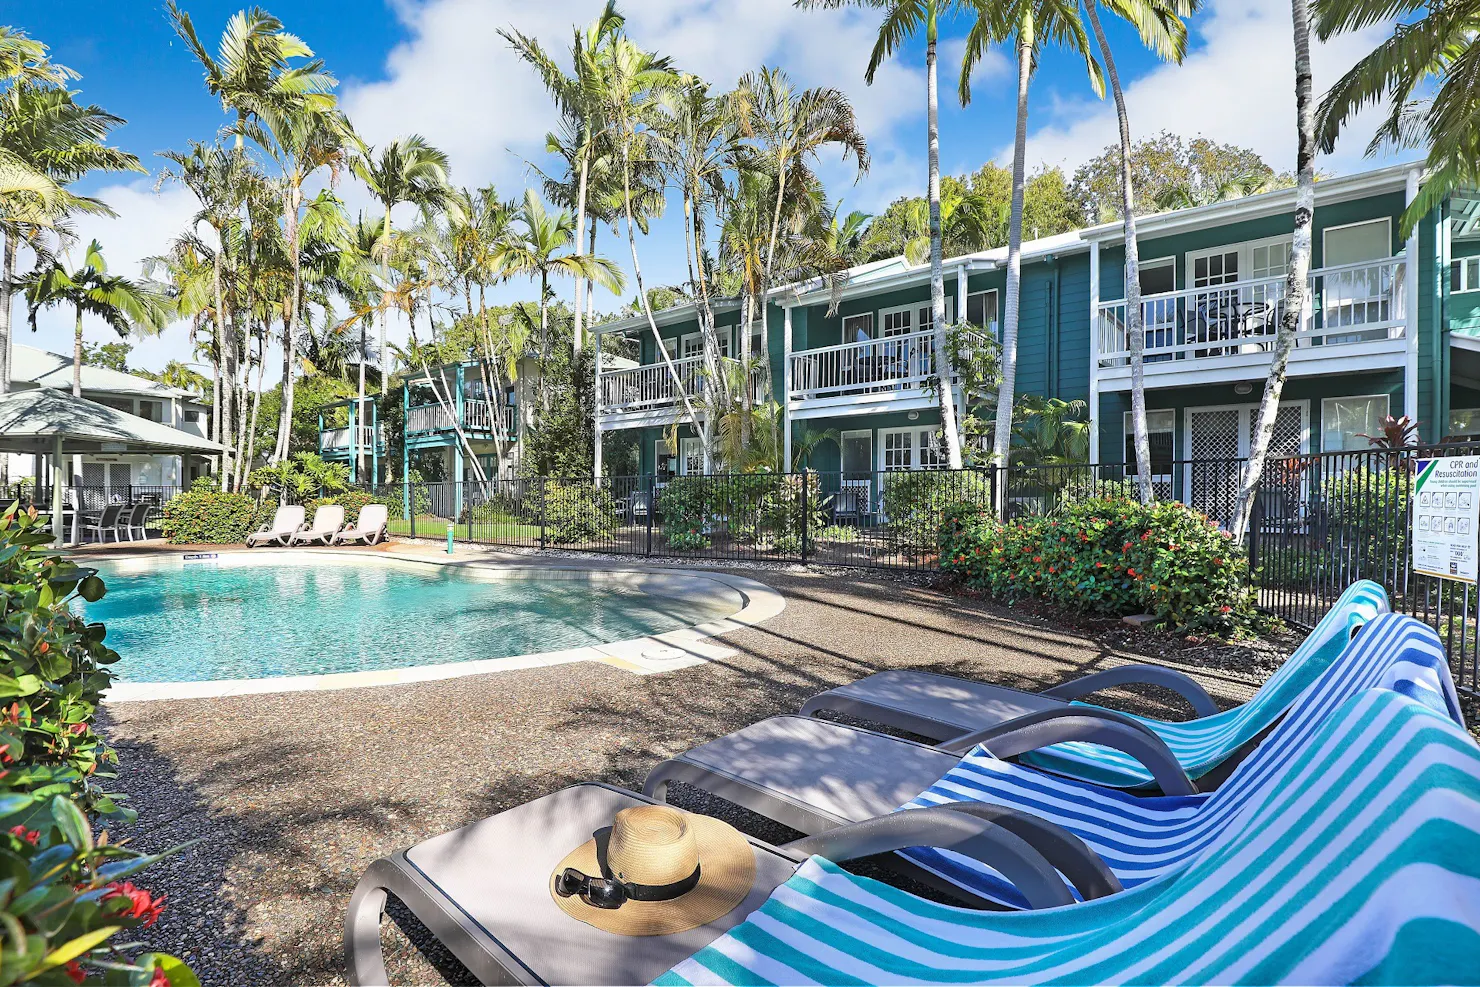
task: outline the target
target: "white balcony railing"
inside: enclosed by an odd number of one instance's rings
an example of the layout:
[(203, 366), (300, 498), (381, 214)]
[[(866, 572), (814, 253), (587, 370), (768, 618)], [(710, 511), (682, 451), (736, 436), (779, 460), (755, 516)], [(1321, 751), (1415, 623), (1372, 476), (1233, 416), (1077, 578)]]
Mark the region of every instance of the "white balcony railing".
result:
[[(659, 409), (681, 405), (682, 394), (698, 399), (703, 395), (705, 378), (702, 355), (673, 361), (680, 382), (676, 382), (666, 363), (660, 363), (616, 371), (603, 372), (600, 376), (600, 411), (607, 414)], [(762, 369), (758, 364), (752, 367), (749, 377), (754, 396), (759, 400)], [(724, 362), (733, 365), (736, 361), (724, 357)]]
[[(1141, 304), (1145, 333), (1145, 360), (1147, 365), (1190, 360), (1216, 360), (1242, 354), (1270, 353), (1285, 310), (1285, 279), (1284, 275), (1144, 296)], [(1295, 344), (1298, 350), (1404, 337), (1406, 324), (1405, 259), (1401, 256), (1385, 260), (1330, 267), (1311, 272), (1308, 293)], [(1119, 300), (1101, 303), (1096, 321), (1097, 355), (1102, 369), (1129, 365), (1129, 340), (1126, 328), (1126, 303)]]
[[(493, 403), (480, 400), (464, 400), (461, 425), (465, 431), (494, 433), (503, 438), (507, 438), (516, 434), (515, 420), (516, 410), (513, 406), (502, 407), (502, 415)], [(441, 404), (408, 408), (406, 428), (407, 433), (424, 433), (454, 430), (452, 412)]]
[[(351, 448), (349, 427), (324, 429), (321, 441), (323, 451), (337, 451)], [(379, 426), (360, 425), (355, 428), (358, 438), (358, 448), (368, 449), (379, 443), (383, 436)]]
[[(918, 389), (935, 376), (934, 333), (930, 329), (912, 333), (817, 348), (792, 354), (791, 396), (795, 399), (819, 398), (855, 393), (875, 393), (880, 391)], [(969, 333), (968, 340), (975, 344), (986, 345), (986, 338), (976, 333)]]

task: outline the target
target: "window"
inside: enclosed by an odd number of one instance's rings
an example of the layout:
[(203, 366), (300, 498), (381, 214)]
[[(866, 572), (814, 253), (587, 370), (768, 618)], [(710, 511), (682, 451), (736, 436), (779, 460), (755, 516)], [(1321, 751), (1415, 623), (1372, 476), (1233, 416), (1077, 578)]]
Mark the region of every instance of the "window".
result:
[(198, 424), (201, 420), (201, 412), (197, 410), (184, 409), (182, 413), (182, 419), (185, 424)]
[(842, 342), (847, 343), (865, 340), (873, 337), (874, 329), (874, 316), (871, 312), (844, 317), (842, 325)]
[(1451, 292), (1466, 292), (1480, 290), (1480, 257), (1459, 258), (1451, 262), (1450, 287)]
[(138, 416), (152, 422), (161, 422), (163, 417), (163, 402), (142, 400), (139, 403)]
[(1326, 399), (1322, 403), (1322, 450), (1326, 452), (1355, 451), (1369, 448), (1368, 436), (1381, 434), (1381, 421), (1389, 412), (1389, 399), (1387, 394)]
[(966, 305), (966, 321), (971, 325), (986, 331), (994, 338), (1000, 338), (1000, 331), (998, 303), (998, 294), (996, 289), (968, 294)]
[(913, 327), (912, 322), (913, 311), (909, 308), (900, 309), (881, 313), (882, 330), (884, 337), (905, 334), (911, 332)]
[[(1143, 300), (1142, 305), (1145, 348), (1152, 349), (1175, 346), (1178, 308), (1177, 298), (1159, 299), (1154, 297), (1176, 291), (1176, 264), (1173, 256), (1142, 261), (1139, 270), (1139, 286)], [(1174, 353), (1161, 353), (1145, 357), (1150, 363), (1172, 360)], [(1130, 350), (1130, 339), (1126, 338), (1126, 349)]]
[(93, 400), (107, 407), (130, 414), (134, 414), (134, 408), (133, 403), (130, 399), (116, 398), (100, 397)]
[[(886, 337), (930, 330), (934, 326), (930, 301), (923, 302), (881, 310), (878, 314), (882, 337)], [(954, 299), (948, 295), (944, 300), (945, 304), (947, 323), (953, 319)]]
[(946, 467), (947, 457), (933, 426), (900, 428), (880, 430), (882, 470), (938, 469)]
[[(699, 357), (703, 355), (703, 336), (701, 332), (686, 333), (681, 339), (681, 350), (682, 358)], [(723, 357), (729, 356), (730, 351), (731, 333), (729, 329), (717, 327), (716, 332), (718, 347), (718, 356)]]
[[(1147, 425), (1153, 478), (1159, 480), (1170, 479), (1174, 454), (1175, 410), (1147, 410)], [(1129, 468), (1127, 473), (1133, 473), (1136, 462), (1134, 427), (1131, 412), (1123, 414), (1123, 424), (1125, 444), (1125, 463)]]
[(1331, 228), (1324, 231), (1322, 266), (1327, 268), (1386, 259), (1392, 255), (1391, 243), (1390, 220), (1385, 217), (1377, 220)]
[(1480, 436), (1480, 409), (1452, 409), (1450, 413), (1448, 435), (1460, 437), (1471, 436)]

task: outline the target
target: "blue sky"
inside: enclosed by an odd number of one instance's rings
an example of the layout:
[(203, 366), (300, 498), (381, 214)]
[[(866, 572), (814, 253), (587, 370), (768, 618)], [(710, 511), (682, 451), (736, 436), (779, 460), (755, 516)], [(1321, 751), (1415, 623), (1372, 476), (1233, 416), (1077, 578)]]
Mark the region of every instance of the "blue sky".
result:
[[(556, 116), (535, 79), (495, 33), (510, 25), (557, 49), (600, 10), (601, 0), (277, 0), (264, 5), (311, 45), (339, 80), (342, 100), (362, 135), (373, 144), (416, 131), (450, 153), (455, 183), (475, 187), (492, 181), (506, 198), (519, 194)], [(913, 45), (880, 71), (872, 88), (862, 79), (879, 16), (871, 11), (798, 11), (786, 0), (628, 0), (622, 5), (632, 37), (726, 89), (745, 71), (764, 64), (783, 67), (802, 85), (835, 85), (850, 94), (871, 148), (874, 166), (862, 182), (830, 160), (821, 167), (832, 198), (875, 213), (900, 194), (920, 194), (925, 186), (924, 46)], [(1288, 4), (1279, 0), (1210, 0), (1190, 23), (1189, 55), (1183, 66), (1164, 66), (1139, 47), (1132, 33), (1112, 23), (1109, 34), (1127, 90), (1133, 133), (1139, 137), (1167, 129), (1251, 146), (1279, 169), (1293, 168), (1293, 76)], [(55, 59), (81, 72), (81, 96), (129, 120), (116, 141), (156, 171), (159, 151), (210, 137), (225, 119), (188, 51), (173, 35), (162, 0), (75, 0), (71, 4), (0, 0), (0, 20), (51, 45)], [(1015, 79), (1007, 55), (994, 51), (976, 72), (971, 107), (956, 105), (955, 87), (966, 24), (953, 22), (942, 32), (942, 169), (958, 173), (1010, 157)], [(1077, 57), (1048, 52), (1031, 90), (1029, 162), (1074, 167), (1116, 138), (1111, 106), (1094, 98)], [(176, 187), (156, 191), (154, 178), (98, 176), (83, 186), (112, 204), (120, 218), (85, 222), (81, 233), (100, 238), (115, 269), (136, 272), (140, 258), (163, 250), (193, 212), (190, 197)], [(649, 283), (677, 282), (684, 277), (682, 236), (669, 220), (638, 246)], [(1337, 39), (1315, 51), (1316, 88), (1326, 87), (1377, 40), (1372, 33)], [(172, 357), (190, 360), (185, 330), (175, 326), (158, 339), (138, 342), (133, 361), (152, 368)], [(228, 17), (243, 5), (215, 0), (183, 0), (201, 35), (212, 49)], [(1360, 155), (1371, 129), (1359, 120), (1353, 134), (1321, 168), (1341, 174), (1366, 167)], [(67, 352), (71, 328), (60, 318), (44, 321), (40, 333), (19, 332), (16, 340)], [(630, 269), (625, 243), (604, 230), (599, 248)], [(348, 179), (338, 191), (354, 208), (366, 202), (363, 191)], [(531, 287), (515, 282), (499, 291), (502, 298), (532, 297)], [(87, 326), (88, 339), (115, 339), (104, 326)]]

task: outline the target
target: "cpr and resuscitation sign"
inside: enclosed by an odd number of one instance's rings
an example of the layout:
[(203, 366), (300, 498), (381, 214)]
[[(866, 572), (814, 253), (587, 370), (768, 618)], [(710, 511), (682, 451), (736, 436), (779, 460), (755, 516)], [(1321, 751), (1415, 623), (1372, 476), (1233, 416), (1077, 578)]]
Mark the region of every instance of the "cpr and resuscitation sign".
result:
[(1480, 576), (1480, 456), (1419, 460), (1413, 495), (1413, 570), (1418, 573), (1474, 584)]

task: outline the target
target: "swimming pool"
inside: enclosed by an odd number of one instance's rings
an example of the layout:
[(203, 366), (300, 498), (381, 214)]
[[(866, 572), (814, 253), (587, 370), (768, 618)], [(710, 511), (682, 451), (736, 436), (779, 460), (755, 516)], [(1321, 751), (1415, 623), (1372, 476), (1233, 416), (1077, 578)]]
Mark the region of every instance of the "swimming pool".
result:
[(103, 600), (82, 607), (88, 619), (106, 623), (108, 644), (124, 657), (114, 668), (124, 683), (175, 683), (337, 674), (484, 660), (586, 647), (661, 633), (733, 614), (744, 606), (744, 595), (729, 586), (704, 580), (557, 570), (499, 570), (315, 553), (228, 554), (206, 561), (186, 561), (179, 557), (97, 563), (108, 590)]

